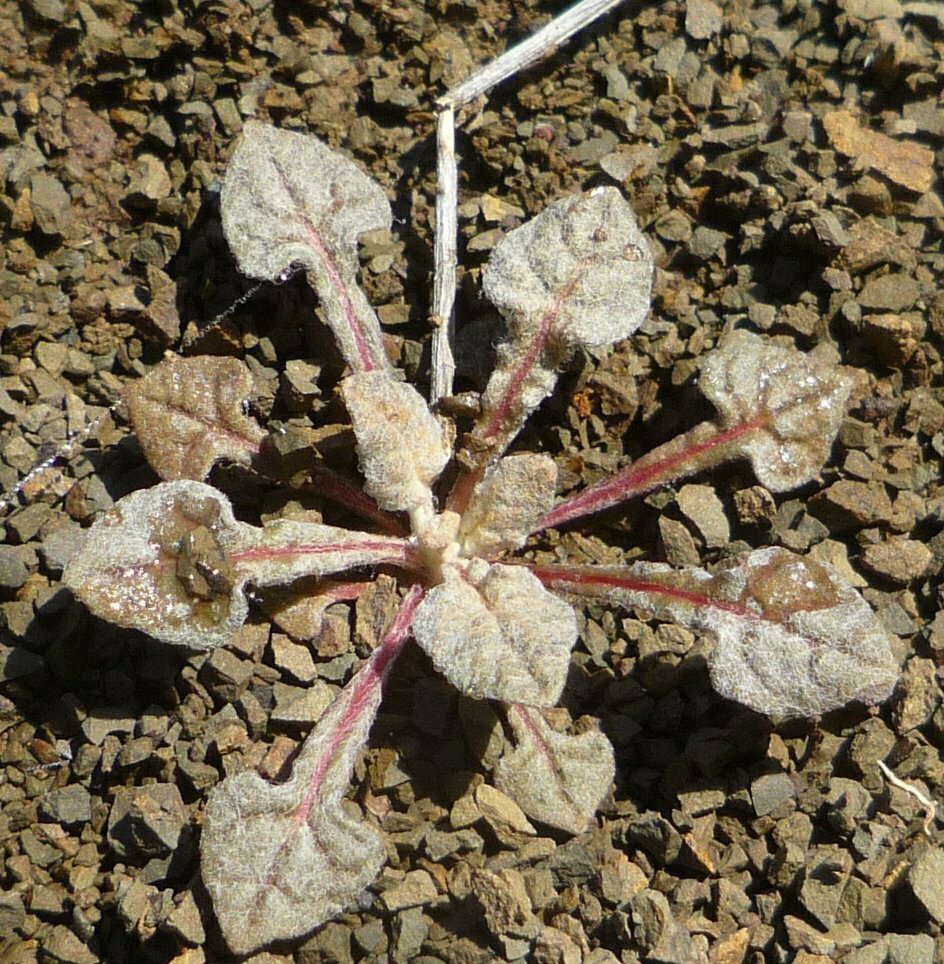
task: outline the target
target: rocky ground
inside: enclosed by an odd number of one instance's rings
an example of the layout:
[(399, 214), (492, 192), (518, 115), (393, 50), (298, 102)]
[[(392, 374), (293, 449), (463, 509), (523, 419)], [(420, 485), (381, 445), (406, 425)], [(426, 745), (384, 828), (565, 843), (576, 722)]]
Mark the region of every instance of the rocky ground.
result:
[[(502, 233), (568, 191), (616, 183), (632, 202), (658, 261), (653, 314), (638, 334), (604, 359), (579, 358), (521, 443), (554, 453), (569, 485), (604, 472), (692, 424), (708, 410), (695, 388), (699, 357), (733, 324), (833, 355), (858, 374), (852, 407), (822, 478), (797, 493), (773, 497), (738, 466), (566, 535), (572, 553), (707, 564), (746, 546), (780, 545), (832, 559), (860, 589), (894, 634), (903, 678), (889, 703), (780, 726), (711, 694), (693, 634), (589, 605), (583, 614), (567, 708), (599, 717), (618, 749), (618, 783), (593, 832), (572, 839), (529, 824), (481, 788), (501, 739), (489, 710), (459, 699), (415, 650), (399, 666), (353, 795), (386, 831), (390, 865), (362, 903), (300, 945), (257, 954), (253, 961), (714, 961), (928, 962), (944, 959), (944, 864), (940, 824), (905, 787), (890, 784), (878, 762), (923, 794), (941, 800), (944, 627), (939, 610), (944, 520), (939, 484), (944, 433), (941, 161), (944, 157), (944, 14), (939, 3), (892, 0), (690, 2), (626, 5), (467, 113), (461, 137), (460, 389), (480, 389), (495, 323), (476, 296), (480, 265)], [(244, 121), (251, 116), (317, 135), (359, 160), (386, 188), (398, 219), (394, 234), (365, 239), (363, 276), (397, 362), (422, 383), (427, 369), (436, 95), (546, 19), (561, 4), (487, 0), (369, 0), (327, 5), (216, 1), (195, 5), (29, 0), (0, 7), (0, 220), (0, 491), (10, 493), (0, 525), (0, 959), (11, 962), (196, 962), (229, 960), (199, 880), (196, 850), (207, 792), (225, 775), (252, 767), (272, 776), (305, 735), (320, 704), (310, 694), (346, 679), (373, 640), (377, 595), (329, 611), (326, 633), (310, 647), (273, 628), (261, 613), (229, 649), (189, 657), (91, 619), (58, 582), (73, 536), (121, 495), (155, 481), (115, 404), (121, 384), (146, 372), (166, 350), (245, 357), (255, 375), (254, 412), (269, 424), (315, 426), (325, 454), (350, 458), (350, 435), (333, 392), (340, 366), (300, 279), (254, 292), (232, 313), (219, 317), (249, 291), (223, 243), (218, 204), (221, 171)], [(299, 502), (242, 478), (245, 514), (286, 512)], [(56, 468), (18, 482), (52, 453), (65, 451)]]

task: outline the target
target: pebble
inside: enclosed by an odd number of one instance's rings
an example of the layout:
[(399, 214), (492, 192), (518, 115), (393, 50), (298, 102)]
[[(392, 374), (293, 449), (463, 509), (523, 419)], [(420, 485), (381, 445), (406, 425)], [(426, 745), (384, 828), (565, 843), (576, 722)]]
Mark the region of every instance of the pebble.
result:
[(677, 502), (680, 510), (697, 528), (707, 547), (714, 548), (726, 545), (731, 539), (730, 526), (721, 501), (711, 485), (686, 484), (678, 491)]
[(60, 182), (54, 177), (44, 174), (35, 174), (30, 182), (30, 200), (32, 216), (39, 231), (50, 237), (60, 237), (67, 234), (74, 220), (71, 198)]
[(378, 898), (386, 913), (393, 913), (408, 908), (431, 904), (438, 896), (438, 890), (434, 881), (430, 874), (424, 870), (415, 870), (407, 873), (402, 880), (382, 892)]
[(789, 775), (784, 773), (763, 775), (751, 783), (751, 799), (755, 814), (759, 817), (767, 815), (777, 810), (784, 804), (794, 801), (796, 794), (796, 789)]
[(911, 892), (933, 921), (939, 925), (944, 924), (944, 851), (934, 847), (928, 847), (920, 855), (908, 871), (907, 881)]
[(933, 554), (924, 543), (904, 538), (891, 538), (886, 541), (865, 546), (862, 550), (861, 561), (864, 568), (899, 585), (905, 585), (920, 578), (927, 573), (933, 561)]
[(689, 0), (686, 6), (685, 29), (687, 34), (695, 40), (707, 40), (721, 32), (723, 21), (723, 9), (711, 0)]
[(110, 813), (107, 831), (109, 844), (119, 856), (130, 859), (164, 855), (178, 848), (190, 818), (175, 784), (149, 784), (144, 786), (118, 788)]
[(67, 827), (85, 823), (91, 820), (92, 806), (91, 796), (87, 788), (80, 785), (75, 784), (50, 791), (42, 797), (38, 808), (41, 819), (46, 819)]
[(918, 193), (923, 193), (930, 188), (934, 175), (934, 153), (913, 141), (893, 138), (862, 125), (857, 117), (847, 110), (838, 110), (826, 114), (822, 120), (830, 143), (838, 152), (855, 159), (856, 165), (876, 170), (898, 185)]

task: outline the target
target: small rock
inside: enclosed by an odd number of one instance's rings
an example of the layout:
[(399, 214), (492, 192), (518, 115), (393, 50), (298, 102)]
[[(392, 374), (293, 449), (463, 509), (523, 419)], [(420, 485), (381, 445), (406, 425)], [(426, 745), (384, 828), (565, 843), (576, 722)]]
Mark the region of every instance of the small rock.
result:
[(60, 182), (52, 176), (44, 174), (35, 174), (30, 181), (30, 199), (32, 215), (36, 226), (42, 233), (50, 237), (60, 237), (67, 232), (73, 221), (73, 215), (70, 196)]
[(521, 873), (511, 868), (504, 868), (494, 872), (479, 870), (473, 871), (471, 883), (472, 891), (482, 908), (487, 928), (494, 937), (499, 938), (504, 935), (523, 936), (525, 929), (535, 921), (532, 906)]
[(429, 920), (420, 907), (404, 910), (395, 916), (392, 930), (394, 941), (393, 960), (412, 961), (418, 958), (423, 944), (428, 937), (430, 928)]
[(85, 718), (81, 724), (81, 730), (87, 741), (98, 747), (108, 735), (114, 733), (133, 733), (135, 725), (135, 718), (127, 716), (121, 708), (115, 707), (95, 707)]
[(899, 585), (904, 585), (923, 576), (929, 569), (933, 561), (933, 552), (923, 543), (903, 538), (891, 538), (886, 541), (865, 546), (861, 552), (862, 567)]
[(892, 514), (892, 504), (883, 486), (870, 483), (851, 480), (839, 480), (811, 499), (810, 504), (815, 513), (828, 524), (839, 530), (850, 529), (887, 522)]
[(909, 361), (918, 349), (920, 338), (918, 328), (909, 316), (892, 313), (884, 313), (876, 315), (867, 315), (862, 322), (862, 331), (869, 345), (873, 348), (880, 363), (892, 367), (901, 367)]
[(751, 797), (754, 810), (757, 816), (763, 816), (777, 810), (781, 805), (794, 800), (796, 795), (796, 791), (792, 779), (785, 773), (763, 775), (752, 782), (751, 787)]
[(227, 649), (217, 648), (202, 665), (199, 675), (200, 679), (214, 697), (222, 703), (235, 703), (246, 689), (252, 676), (253, 668), (252, 663), (240, 659)]
[(44, 955), (66, 964), (98, 964), (100, 958), (91, 951), (86, 942), (81, 939), (68, 927), (59, 925), (53, 928), (52, 932), (45, 940), (43, 946)]
[(937, 964), (941, 958), (936, 954), (935, 940), (930, 934), (889, 934), (888, 939), (888, 953), (885, 959), (886, 964)]
[(936, 847), (929, 847), (914, 863), (908, 873), (908, 885), (917, 900), (936, 924), (944, 923), (944, 852)]
[(870, 279), (864, 286), (857, 299), (860, 305), (867, 309), (891, 312), (906, 311), (914, 305), (921, 293), (920, 287), (915, 279), (909, 275), (901, 273), (893, 273)]
[(691, 38), (698, 40), (707, 40), (721, 31), (723, 20), (723, 10), (711, 0), (689, 0), (686, 6), (685, 31)]
[(730, 526), (724, 511), (724, 508), (713, 487), (707, 485), (687, 484), (682, 486), (676, 498), (680, 511), (696, 526), (707, 547), (712, 548), (726, 545), (730, 540)]
[(415, 870), (406, 874), (403, 880), (383, 892), (379, 899), (381, 904), (388, 913), (393, 913), (406, 908), (429, 904), (438, 897), (438, 890), (434, 881), (430, 874), (424, 870)]
[(2, 892), (0, 896), (0, 933), (8, 935), (25, 924), (26, 916), (22, 895), (17, 892)]
[(140, 854), (147, 857), (164, 855), (176, 849), (189, 823), (189, 816), (176, 786), (171, 784), (151, 784), (147, 786), (118, 788), (112, 807), (107, 832), (108, 841), (119, 856), (130, 858)]
[(483, 783), (475, 790), (475, 802), (480, 812), (490, 824), (500, 827), (509, 828), (514, 831), (531, 835), (535, 835), (536, 831), (519, 806), (509, 797), (494, 787)]
[(164, 925), (168, 931), (190, 946), (202, 946), (207, 938), (199, 911), (192, 893), (186, 891), (179, 899), (179, 901), (167, 917)]
[(908, 660), (899, 683), (893, 708), (893, 721), (898, 733), (905, 733), (927, 724), (940, 704), (940, 688), (937, 678), (937, 671), (932, 659), (914, 657)]
[(275, 701), (271, 714), (271, 720), (275, 722), (311, 724), (319, 719), (337, 694), (337, 688), (333, 687), (318, 678), (311, 686), (302, 687), (292, 686), (279, 682), (275, 683), (273, 690)]
[(310, 683), (316, 677), (316, 668), (310, 650), (305, 646), (291, 642), (286, 636), (279, 634), (273, 634), (270, 644), (274, 662), (276, 667), (296, 680), (303, 683)]
[(65, 826), (70, 826), (88, 822), (91, 818), (91, 797), (88, 790), (83, 786), (74, 784), (50, 791), (40, 800), (39, 811), (40, 817)]
[(631, 904), (635, 938), (645, 954), (646, 960), (657, 961), (661, 964), (692, 964), (703, 959), (697, 952), (690, 935), (675, 919), (665, 896), (657, 891), (647, 890), (634, 898)]
[(918, 193), (923, 193), (929, 190), (934, 178), (934, 155), (932, 151), (911, 141), (899, 140), (861, 126), (858, 119), (849, 111), (838, 110), (823, 116), (823, 123), (831, 145), (839, 152), (855, 160), (857, 165), (877, 171), (898, 185)]

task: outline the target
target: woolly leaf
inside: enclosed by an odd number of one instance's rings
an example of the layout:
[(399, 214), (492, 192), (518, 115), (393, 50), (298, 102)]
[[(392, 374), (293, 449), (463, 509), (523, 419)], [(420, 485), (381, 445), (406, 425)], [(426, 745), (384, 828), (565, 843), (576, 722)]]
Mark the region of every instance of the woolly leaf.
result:
[(389, 229), (392, 220), (389, 204), (381, 187), (350, 160), (325, 146), (315, 137), (281, 130), (252, 120), (245, 125), (240, 142), (228, 165), (220, 202), (224, 232), (242, 271), (250, 277), (277, 282), (298, 265), (306, 270), (346, 361), (357, 371), (390, 368), (384, 348), (378, 318), (357, 283), (357, 237), (372, 230)]
[(576, 619), (572, 607), (550, 594), (530, 572), (522, 567), (498, 565), (484, 566), (484, 573), (475, 579), (451, 566), (445, 570), (445, 581), (431, 590), (417, 612), (413, 627), (415, 638), (441, 673), (464, 694), (476, 698), (488, 698), (540, 706), (554, 705), (561, 693), (569, 665), (569, 655), (577, 636)]
[(540, 520), (539, 528), (555, 526), (592, 514), (734, 459), (748, 458), (759, 480), (772, 491), (784, 491), (803, 485), (817, 474), (828, 457), (843, 418), (853, 381), (837, 367), (797, 350), (773, 345), (752, 333), (736, 330), (704, 361), (700, 387), (721, 413), (717, 421), (705, 422), (657, 447), (614, 475), (563, 500)]
[(201, 356), (189, 358), (169, 356), (141, 379), (127, 384), (122, 396), (129, 409), (134, 430), (151, 467), (164, 480), (187, 479), (203, 481), (216, 461), (226, 459), (246, 465), (256, 456), (265, 433), (242, 409), (252, 390), (252, 378), (245, 364), (234, 358)]
[(432, 493), (430, 487), (450, 458), (450, 450), (445, 443), (441, 427), (418, 392), (409, 384), (393, 381), (380, 371), (352, 375), (344, 381), (342, 389), (344, 400), (352, 419), (360, 464), (366, 480), (365, 489), (381, 508), (389, 511), (425, 509), (432, 513)]
[(482, 280), (485, 294), (501, 312), (508, 326), (508, 338), (499, 351), (498, 363), (483, 397), (483, 415), (477, 431), (488, 445), (501, 452), (531, 412), (553, 388), (557, 367), (579, 346), (604, 346), (631, 335), (648, 313), (653, 266), (651, 254), (628, 203), (615, 188), (601, 188), (579, 196), (565, 198), (548, 206), (537, 216), (502, 239), (492, 254)]
[(730, 559), (713, 573), (700, 569), (673, 570), (666, 565), (639, 563), (621, 570), (609, 569), (534, 567), (545, 585), (592, 595), (691, 627), (710, 631), (718, 640), (708, 662), (714, 687), (722, 695), (768, 715), (789, 717), (817, 715), (856, 701), (871, 705), (888, 698), (897, 680), (898, 668), (892, 652), (890, 635), (866, 601), (828, 564), (778, 548), (767, 548)]
[(165, 483), (126, 496), (91, 526), (80, 550), (67, 564), (63, 577), (65, 584), (96, 615), (122, 627), (140, 630), (168, 643), (195, 648), (222, 646), (244, 622), (248, 609), (244, 589), (247, 582), (263, 585), (285, 583), (306, 575), (325, 575), (368, 564), (408, 561), (413, 554), (407, 540), (359, 533), (311, 523), (277, 521), (261, 529), (235, 521), (229, 501), (215, 489), (200, 482), (185, 480)]
[(778, 346), (759, 336), (737, 329), (728, 336), (722, 346), (706, 358), (700, 377), (700, 388), (719, 411), (723, 429), (738, 425), (751, 427), (740, 443), (741, 452), (750, 460), (757, 478), (772, 492), (786, 491), (804, 484), (818, 473), (827, 459), (845, 413), (847, 401), (852, 388), (852, 379), (835, 366), (794, 350)]
[(385, 849), (376, 830), (352, 814), (343, 799), (356, 762), (366, 741), (381, 700), (383, 684), (408, 635), (410, 620), (422, 593), (416, 588), (406, 598), (380, 645), (319, 719), (294, 763), (291, 777), (282, 784), (270, 784), (252, 771), (225, 778), (211, 793), (206, 807), (201, 842), (201, 871), (225, 939), (234, 952), (241, 956), (276, 940), (289, 940), (306, 934), (344, 909), (374, 880), (384, 863)]
[(490, 558), (502, 551), (520, 548), (536, 527), (538, 521), (552, 505), (557, 481), (557, 469), (552, 459), (545, 455), (525, 453), (505, 457), (492, 467), (475, 487), (471, 500), (463, 513), (459, 533), (459, 540), (466, 555)]
[(509, 706), (507, 715), (518, 746), (499, 760), (495, 770), (495, 785), (518, 803), (528, 816), (547, 824), (577, 834), (584, 831), (611, 787), (615, 772), (615, 760), (612, 747), (607, 737), (595, 729), (573, 736), (552, 729), (540, 713), (522, 706)]

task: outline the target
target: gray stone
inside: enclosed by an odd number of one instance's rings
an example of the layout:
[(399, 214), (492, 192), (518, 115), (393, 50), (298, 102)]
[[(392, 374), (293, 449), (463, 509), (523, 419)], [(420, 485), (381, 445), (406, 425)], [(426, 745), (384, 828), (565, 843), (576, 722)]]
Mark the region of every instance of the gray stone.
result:
[(646, 890), (631, 901), (634, 936), (645, 953), (646, 960), (668, 964), (688, 964), (700, 958), (689, 934), (675, 919), (664, 894), (651, 890)]
[(686, 7), (685, 31), (691, 38), (698, 40), (707, 40), (721, 31), (723, 20), (723, 10), (711, 0), (689, 0)]
[(107, 832), (108, 841), (118, 855), (127, 858), (160, 856), (176, 850), (189, 823), (189, 816), (176, 786), (171, 784), (153, 784), (140, 787), (123, 787), (118, 790), (111, 811)]
[(936, 954), (935, 942), (933, 937), (927, 934), (887, 934), (888, 944), (888, 955), (886, 959), (886, 964), (935, 964), (941, 960)]
[(88, 822), (91, 818), (91, 797), (88, 790), (83, 786), (74, 784), (68, 786), (52, 790), (41, 799), (39, 806), (39, 815), (43, 818), (65, 826), (75, 825)]
[(31, 179), (30, 183), (32, 211), (36, 226), (43, 234), (52, 237), (61, 236), (67, 232), (73, 221), (73, 215), (70, 196), (58, 180), (46, 174), (36, 174)]
[(119, 707), (98, 707), (90, 711), (81, 724), (81, 730), (86, 739), (94, 745), (101, 745), (107, 735), (115, 733), (128, 734), (133, 733), (135, 726), (135, 719), (126, 715), (124, 710)]
[(795, 800), (796, 792), (793, 782), (787, 773), (767, 774), (754, 780), (751, 786), (751, 798), (756, 816), (763, 816), (777, 810), (781, 805)]
[(904, 585), (923, 576), (929, 569), (933, 561), (933, 553), (924, 543), (904, 538), (891, 538), (886, 541), (865, 546), (862, 551), (861, 558), (863, 567), (872, 572), (900, 585)]
[(44, 956), (48, 956), (65, 964), (98, 964), (100, 958), (89, 948), (88, 944), (77, 936), (69, 927), (59, 925), (53, 928), (52, 932), (45, 940), (43, 946)]
[(424, 870), (417, 870), (407, 873), (403, 879), (382, 893), (379, 899), (381, 904), (387, 912), (391, 913), (411, 907), (416, 907), (427, 904), (435, 900), (439, 894), (435, 883), (429, 873)]
[(680, 510), (696, 527), (708, 547), (713, 548), (726, 545), (730, 540), (730, 526), (724, 511), (724, 507), (713, 487), (707, 485), (687, 484), (682, 486), (676, 499)]
[(893, 312), (905, 311), (913, 306), (921, 294), (920, 286), (914, 278), (905, 274), (898, 273), (880, 276), (867, 282), (860, 293), (857, 300), (864, 308)]
[(944, 851), (932, 847), (924, 851), (913, 864), (908, 873), (908, 884), (915, 897), (931, 918), (938, 924), (944, 923)]
[(24, 547), (18, 546), (0, 545), (0, 589), (15, 590), (23, 586), (29, 575), (29, 570), (27, 564), (27, 554)]
[(240, 659), (227, 649), (217, 648), (202, 665), (199, 674), (200, 679), (214, 697), (224, 703), (235, 703), (246, 689), (252, 676), (253, 668), (251, 663)]

